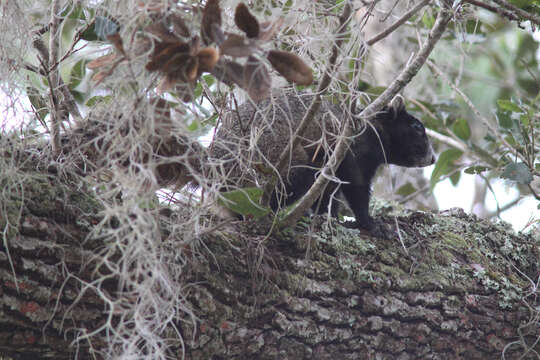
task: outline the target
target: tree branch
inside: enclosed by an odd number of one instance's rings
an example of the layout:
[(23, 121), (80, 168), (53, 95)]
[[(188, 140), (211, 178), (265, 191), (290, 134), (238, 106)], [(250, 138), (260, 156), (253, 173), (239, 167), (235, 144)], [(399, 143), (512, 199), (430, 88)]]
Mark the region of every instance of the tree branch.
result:
[(466, 2), (476, 6), (498, 14), (503, 17), (505, 17), (512, 21), (519, 21), (519, 17), (517, 16), (513, 13), (507, 10), (490, 5), (478, 0), (463, 0)]
[[(285, 168), (289, 158), (290, 158), (292, 149), (297, 146), (305, 130), (315, 116), (320, 106), (321, 102), (320, 96), (328, 87), (331, 79), (330, 74), (334, 73), (334, 69), (341, 45), (346, 38), (344, 35), (345, 29), (351, 18), (352, 8), (349, 1), (344, 6), (342, 15), (340, 16), (339, 25), (336, 33), (336, 37), (327, 68), (319, 85), (316, 93), (308, 109), (291, 139), (280, 155), (275, 168), (280, 175)], [(276, 180), (271, 180), (265, 187), (263, 195), (263, 204), (268, 204), (274, 188), (276, 184)]]
[(58, 155), (60, 152), (60, 118), (59, 103), (57, 95), (57, 91), (59, 87), (59, 78), (60, 78), (58, 69), (53, 69), (55, 66), (58, 58), (60, 30), (59, 29), (60, 17), (58, 16), (60, 5), (58, 0), (52, 0), (51, 8), (50, 36), (48, 61), (46, 64), (48, 68), (48, 76), (50, 92), (49, 96), (51, 105), (50, 114), (51, 119), (50, 120), (51, 124), (50, 128), (51, 136), (51, 142), (53, 154)]
[(432, 0), (423, 0), (411, 9), (404, 14), (401, 18), (396, 21), (387, 28), (371, 38), (365, 42), (370, 46), (381, 40), (387, 36), (394, 31), (416, 13)]
[(511, 11), (518, 16), (523, 19), (526, 19), (537, 25), (540, 25), (540, 17), (529, 12), (523, 10), (511, 4), (504, 0), (491, 0), (493, 1), (502, 7)]
[[(408, 84), (417, 73), (425, 62), (432, 51), (435, 45), (440, 39), (452, 17), (452, 12), (448, 9), (441, 9), (425, 44), (414, 58), (403, 70), (399, 75), (381, 95), (361, 112), (359, 116), (364, 119), (370, 118), (378, 112), (400, 91)], [(328, 182), (328, 178), (324, 174), (334, 173), (336, 169), (342, 162), (350, 141), (350, 125), (346, 130), (344, 136), (339, 139), (334, 152), (310, 189), (296, 204), (290, 213), (283, 221), (281, 225), (284, 227), (294, 225), (312, 205), (326, 186)]]
[(456, 86), (434, 63), (428, 60), (427, 65), (428, 63), (429, 68), (441, 77), (456, 93), (460, 95), (466, 104), (471, 108), (478, 119), (482, 121), (487, 128), (491, 131), (494, 136), (511, 151), (515, 152), (526, 164), (527, 160), (524, 155), (515, 150), (500, 134), (492, 125), (488, 119), (484, 117), (472, 102), (463, 91)]

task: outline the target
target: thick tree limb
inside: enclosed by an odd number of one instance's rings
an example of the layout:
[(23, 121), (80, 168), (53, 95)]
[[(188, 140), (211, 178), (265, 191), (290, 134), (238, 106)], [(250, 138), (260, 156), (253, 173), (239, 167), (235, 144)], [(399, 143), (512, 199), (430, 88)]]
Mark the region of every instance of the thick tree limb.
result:
[[(516, 235), (505, 226), (490, 223), (456, 210), (439, 214), (408, 212), (397, 217), (410, 256), (405, 256), (392, 240), (363, 238), (358, 231), (339, 227), (330, 232), (313, 223), (313, 233), (292, 233), (284, 237), (267, 237), (246, 223), (222, 227), (218, 232), (196, 239), (204, 250), (195, 252), (174, 286), (186, 288), (186, 301), (196, 312), (196, 324), (178, 320), (176, 329), (163, 329), (168, 341), (167, 356), (188, 359), (248, 359), (261, 358), (287, 360), (312, 359), (404, 358), (490, 359), (503, 357), (507, 359), (534, 359), (540, 350), (537, 314), (538, 300), (534, 295), (534, 285), (537, 280), (538, 240), (531, 235)], [(0, 220), (3, 229), (7, 214), (13, 228), (1, 234), (5, 240), (0, 243), (0, 355), (21, 359), (90, 359), (108, 355), (94, 352), (106, 349), (109, 333), (99, 332), (82, 342), (75, 340), (99, 329), (110, 318), (126, 316), (130, 310), (121, 306), (112, 308), (104, 304), (103, 295), (113, 304), (123, 294), (117, 278), (110, 275), (100, 261), (106, 243), (88, 235), (100, 225), (92, 193), (76, 184), (66, 184), (60, 179), (29, 171), (24, 187), (24, 203), (16, 193)], [(168, 238), (171, 248), (163, 247), (164, 255), (185, 250), (182, 237)], [(85, 283), (104, 278), (98, 292), (81, 292)], [(173, 262), (163, 262), (166, 273), (175, 273), (183, 265)], [(8, 245), (17, 278), (13, 276), (6, 254)], [(163, 216), (163, 237), (170, 232)], [(388, 216), (382, 215), (383, 222), (394, 221)], [(151, 209), (147, 216), (156, 216)]]

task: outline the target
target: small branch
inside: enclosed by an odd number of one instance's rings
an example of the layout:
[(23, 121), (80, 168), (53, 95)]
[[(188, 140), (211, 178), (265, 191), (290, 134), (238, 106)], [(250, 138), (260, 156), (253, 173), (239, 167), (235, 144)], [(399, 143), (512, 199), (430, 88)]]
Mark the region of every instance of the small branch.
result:
[[(61, 104), (61, 106), (65, 107), (67, 112), (71, 114), (76, 121), (82, 121), (82, 116), (80, 113), (75, 100), (69, 89), (63, 81), (59, 75), (58, 77), (58, 88), (62, 94), (64, 100)], [(47, 76), (49, 71), (48, 66), (49, 68), (50, 60), (49, 51), (45, 44), (42, 40), (38, 38), (33, 41), (33, 45), (40, 55), (44, 66), (38, 71), (32, 67), (25, 66), (28, 70), (33, 71), (43, 76)], [(54, 67), (57, 67), (56, 61)]]
[(469, 3), (472, 5), (483, 8), (491, 12), (496, 13), (503, 17), (505, 17), (512, 21), (519, 21), (519, 17), (517, 16), (513, 13), (507, 10), (490, 5), (478, 0), (465, 0), (463, 1)]
[(518, 204), (522, 199), (522, 198), (523, 197), (519, 196), (518, 197), (494, 211), (489, 213), (485, 216), (485, 218), (489, 219), (491, 218), (500, 216), (501, 213), (506, 211)]
[(540, 17), (529, 12), (523, 10), (509, 3), (505, 0), (491, 0), (493, 1), (501, 6), (506, 9), (511, 11), (518, 16), (523, 19), (524, 19), (528, 20), (537, 25), (540, 25)]
[(59, 87), (59, 78), (60, 78), (58, 69), (51, 70), (55, 65), (58, 59), (60, 30), (59, 28), (60, 18), (58, 15), (60, 6), (59, 0), (52, 0), (51, 8), (50, 36), (48, 62), (45, 62), (48, 68), (48, 76), (50, 91), (49, 95), (51, 104), (50, 115), (51, 127), (50, 125), (52, 151), (55, 156), (60, 153), (60, 115), (59, 100), (57, 96), (57, 92)]
[(396, 21), (387, 28), (378, 34), (366, 41), (366, 44), (370, 46), (381, 40), (387, 36), (394, 31), (404, 23), (411, 17), (431, 1), (432, 0), (423, 0), (411, 9), (404, 14), (401, 18)]
[(527, 184), (528, 187), (535, 199), (540, 201), (540, 194), (536, 192), (532, 185), (531, 184), (530, 182), (529, 184)]
[(478, 119), (482, 121), (487, 128), (496, 136), (498, 140), (502, 143), (510, 150), (514, 152), (527, 164), (527, 159), (506, 141), (493, 126), (488, 119), (484, 117), (467, 96), (467, 95), (460, 90), (446, 75), (433, 62), (428, 60), (427, 64), (430, 68), (444, 80), (455, 92), (459, 94), (467, 105), (471, 108)]
[[(369, 105), (360, 113), (359, 117), (364, 118), (370, 118), (378, 112), (400, 91), (408, 84), (417, 73), (426, 61), (433, 49), (435, 45), (441, 38), (447, 25), (452, 17), (452, 12), (448, 9), (441, 9), (438, 15), (435, 23), (429, 34), (428, 39), (415, 57), (402, 71), (399, 75), (378, 98)], [(328, 178), (324, 174), (334, 173), (336, 168), (341, 164), (349, 145), (350, 140), (350, 126), (346, 126), (345, 133), (339, 140), (335, 150), (310, 189), (298, 202), (286, 218), (281, 222), (283, 227), (294, 225), (312, 205), (326, 186), (328, 182)]]
[[(327, 68), (320, 83), (313, 99), (307, 111), (303, 117), (292, 137), (285, 148), (280, 155), (275, 168), (280, 175), (285, 168), (292, 151), (299, 143), (303, 133), (314, 117), (320, 106), (321, 102), (320, 95), (326, 90), (330, 83), (331, 75), (334, 71), (335, 64), (342, 44), (346, 38), (344, 35), (345, 29), (351, 18), (352, 10), (350, 2), (347, 2), (344, 7), (342, 15), (340, 16), (339, 25), (336, 33), (336, 37)], [(265, 186), (263, 196), (263, 204), (268, 204), (274, 188), (276, 184), (276, 180), (272, 180)]]
[(442, 134), (436, 131), (429, 129), (426, 128), (426, 133), (428, 136), (438, 140), (438, 141), (447, 145), (453, 148), (455, 148), (462, 151), (466, 153), (470, 152), (470, 149), (464, 144), (448, 136)]

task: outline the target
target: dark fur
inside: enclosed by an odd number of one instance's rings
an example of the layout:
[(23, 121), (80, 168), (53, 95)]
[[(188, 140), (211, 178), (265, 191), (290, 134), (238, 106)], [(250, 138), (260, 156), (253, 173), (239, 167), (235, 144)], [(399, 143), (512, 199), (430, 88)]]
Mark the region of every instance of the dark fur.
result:
[[(337, 169), (336, 175), (343, 183), (339, 188), (356, 218), (357, 227), (371, 229), (375, 226), (368, 212), (371, 182), (378, 167), (385, 163), (409, 167), (427, 166), (435, 161), (430, 142), (420, 121), (407, 113), (401, 98), (397, 98), (387, 107), (370, 121), (370, 125), (355, 137), (343, 162)], [(253, 162), (259, 162), (268, 168), (277, 163), (277, 158), (305, 113), (312, 98), (312, 94), (294, 94), (289, 93), (276, 96), (271, 102), (267, 101), (259, 104), (257, 112), (252, 104), (243, 104), (236, 113), (226, 119), (216, 135), (217, 140), (211, 152), (214, 157), (224, 161), (224, 168), (229, 176), (228, 183), (242, 187), (262, 184), (264, 179), (259, 172), (253, 170)], [(299, 146), (292, 151), (288, 171), (280, 176), (283, 181), (281, 189), (275, 192), (270, 205), (275, 210), (282, 205), (289, 205), (304, 195), (314, 182), (317, 174), (327, 158), (335, 141), (335, 135), (339, 134), (340, 122), (345, 116), (340, 108), (324, 101), (318, 114), (304, 136)], [(337, 183), (331, 182), (316, 205), (317, 213), (330, 212), (333, 216), (337, 215), (336, 201), (330, 202), (331, 196), (336, 191)], [(240, 141), (238, 134), (243, 140), (250, 137), (257, 139), (256, 144)], [(317, 143), (323, 136), (325, 145), (317, 151)], [(235, 161), (239, 157), (251, 159), (251, 161)]]

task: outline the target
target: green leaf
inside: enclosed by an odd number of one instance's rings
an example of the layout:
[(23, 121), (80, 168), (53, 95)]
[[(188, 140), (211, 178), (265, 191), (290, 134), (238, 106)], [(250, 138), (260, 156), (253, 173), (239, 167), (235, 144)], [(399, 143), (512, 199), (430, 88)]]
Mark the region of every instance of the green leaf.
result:
[(482, 22), (475, 20), (467, 20), (465, 24), (465, 29), (468, 34), (481, 34), (484, 32), (480, 29), (482, 29)]
[(508, 111), (504, 111), (499, 109), (496, 114), (499, 124), (500, 127), (504, 129), (510, 129), (513, 125), (512, 120)]
[(433, 15), (427, 12), (423, 14), (422, 21), (422, 22), (426, 28), (431, 29), (433, 26), (435, 22), (435, 19)]
[(517, 143), (523, 146), (527, 145), (527, 134), (525, 133), (524, 132), (522, 128), (521, 123), (519, 120), (515, 119), (514, 121), (513, 119), (513, 127), (510, 129), (511, 131), (512, 136)]
[(44, 98), (40, 95), (38, 91), (32, 88), (28, 87), (27, 90), (27, 94), (30, 101), (35, 110), (38, 117), (43, 121), (45, 120), (45, 116), (49, 114), (49, 110), (47, 104), (47, 103)]
[(111, 102), (109, 101), (113, 98), (112, 97), (111, 95), (107, 95), (105, 96), (95, 96), (91, 98), (87, 101), (85, 105), (89, 107), (93, 107), (98, 104), (103, 102), (106, 103)]
[(470, 174), (480, 174), (490, 169), (489, 167), (483, 166), (471, 166), (473, 167), (466, 168), (464, 171), (465, 173)]
[(455, 149), (449, 149), (442, 153), (439, 157), (436, 163), (435, 167), (431, 176), (430, 183), (432, 189), (435, 186), (442, 176), (449, 173), (453, 169), (454, 165), (454, 161), (461, 157), (463, 153), (461, 150)]
[(471, 131), (468, 123), (466, 119), (460, 118), (454, 123), (452, 127), (452, 131), (461, 139), (466, 141), (470, 139), (471, 133)]
[(197, 82), (197, 84), (193, 92), (193, 99), (195, 100), (199, 98), (202, 94), (203, 88), (200, 82)]
[(498, 101), (497, 99), (497, 104), (500, 110), (510, 111), (513, 112), (522, 113), (523, 111), (519, 106), (511, 101), (507, 100), (499, 99)]
[(255, 218), (259, 218), (269, 213), (270, 209), (265, 208), (259, 205), (259, 201), (263, 193), (263, 189), (253, 187), (251, 188), (246, 188), (228, 192), (221, 193), (222, 199), (217, 200), (219, 204), (241, 215)]
[(85, 8), (80, 5), (82, 4), (76, 4), (74, 7), (72, 4), (68, 4), (60, 13), (60, 17), (64, 18), (64, 17), (68, 16), (68, 18), (78, 20), (76, 19), (84, 20), (86, 19), (86, 15), (84, 9)]
[(378, 96), (380, 96), (386, 89), (386, 87), (382, 86), (373, 86), (375, 87), (371, 87), (365, 91), (370, 97), (373, 102)]
[(215, 79), (213, 75), (207, 74), (208, 75), (203, 75), (202, 78), (206, 83), (208, 87), (210, 87), (215, 83)]
[(530, 5), (531, 0), (509, 0), (510, 3), (520, 8), (524, 8), (528, 5)]
[(406, 184), (397, 189), (396, 193), (402, 196), (407, 196), (413, 193), (417, 190), (410, 182), (407, 182)]
[(459, 181), (461, 176), (461, 172), (456, 172), (449, 177), (452, 185), (455, 186), (457, 185)]
[(521, 163), (512, 163), (506, 166), (500, 177), (514, 181), (520, 184), (528, 184), (534, 179), (528, 167), (524, 163), (520, 162)]
[(99, 39), (95, 29), (95, 21), (92, 25), (81, 34), (81, 39), (85, 40), (86, 41), (95, 41)]
[(72, 67), (70, 74), (69, 82), (69, 86), (70, 90), (72, 90), (79, 85), (83, 78), (84, 78), (86, 71), (86, 65), (88, 61), (84, 59), (79, 61)]
[(194, 132), (198, 130), (200, 126), (200, 122), (195, 119), (196, 120), (191, 121), (187, 128), (189, 131)]

